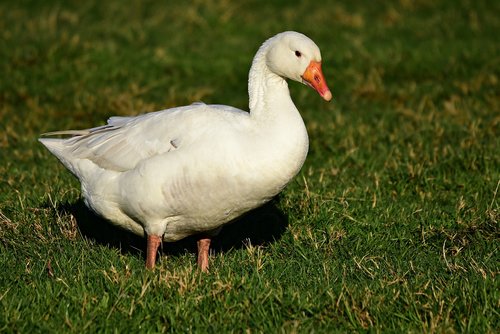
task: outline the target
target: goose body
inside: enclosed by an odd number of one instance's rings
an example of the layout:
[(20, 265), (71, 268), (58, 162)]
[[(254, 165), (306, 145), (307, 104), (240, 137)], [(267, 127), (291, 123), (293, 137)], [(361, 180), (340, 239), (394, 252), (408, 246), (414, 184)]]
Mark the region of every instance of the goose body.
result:
[(283, 32), (266, 41), (256, 54), (249, 75), (250, 112), (223, 105), (208, 105), (200, 103), (145, 114), (134, 117), (111, 117), (106, 125), (86, 130), (51, 132), (73, 136), (65, 139), (45, 137), (39, 140), (81, 181), (82, 195), (87, 206), (111, 222), (136, 234), (148, 236), (147, 268), (152, 268), (155, 262), (157, 249), (161, 241), (175, 241), (191, 235), (200, 234), (198, 262), (202, 270), (207, 270), (210, 239), (222, 226), (246, 212), (263, 204), (279, 193), (300, 170), (308, 152), (308, 136), (302, 119), (290, 97), (286, 78), (301, 81), (313, 87), (326, 100), (331, 100), (331, 95), (321, 71), (321, 57), (318, 47), (307, 36), (294, 32)]

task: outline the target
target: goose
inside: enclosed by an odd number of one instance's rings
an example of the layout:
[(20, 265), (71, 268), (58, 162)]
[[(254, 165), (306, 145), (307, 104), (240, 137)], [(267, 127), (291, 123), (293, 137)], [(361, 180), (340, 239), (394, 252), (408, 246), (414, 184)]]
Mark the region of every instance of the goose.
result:
[(258, 50), (252, 62), (248, 80), (249, 112), (225, 105), (209, 105), (199, 102), (184, 106), (128, 117), (110, 117), (105, 125), (83, 130), (56, 131), (43, 134), (39, 140), (81, 182), (81, 193), (85, 203), (90, 209), (113, 224), (133, 233), (147, 238), (146, 269), (155, 268), (158, 248), (162, 242), (172, 242), (197, 234), (197, 264), (201, 271), (208, 272), (210, 242), (223, 226), (245, 213), (266, 203), (279, 193), (298, 173), (306, 158), (309, 141), (304, 122), (290, 96), (287, 79), (303, 83), (313, 88), (327, 102), (333, 98), (322, 71), (320, 49), (310, 38), (298, 32), (288, 31), (277, 34), (265, 41)]

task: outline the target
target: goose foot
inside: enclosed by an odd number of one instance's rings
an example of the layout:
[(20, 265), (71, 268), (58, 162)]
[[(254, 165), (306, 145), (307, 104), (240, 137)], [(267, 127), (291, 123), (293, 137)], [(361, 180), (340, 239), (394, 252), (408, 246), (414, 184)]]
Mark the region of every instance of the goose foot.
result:
[(209, 262), (209, 252), (211, 240), (211, 238), (206, 237), (202, 237), (197, 241), (198, 253), (198, 258), (197, 262), (199, 267), (202, 272), (208, 272)]
[(153, 269), (155, 265), (158, 248), (160, 245), (162, 241), (162, 237), (154, 235), (148, 235), (147, 238), (147, 243), (146, 264), (146, 268), (149, 269)]

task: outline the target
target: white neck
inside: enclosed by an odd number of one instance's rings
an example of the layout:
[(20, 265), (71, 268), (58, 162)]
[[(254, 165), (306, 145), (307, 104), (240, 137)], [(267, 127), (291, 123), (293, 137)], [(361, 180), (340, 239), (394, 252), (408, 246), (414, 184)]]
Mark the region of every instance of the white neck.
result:
[[(269, 39), (258, 51), (253, 60), (249, 75), (248, 89), (249, 93), (249, 104), (250, 114), (252, 118), (257, 119), (273, 117), (278, 115), (280, 111), (294, 111), (298, 112), (290, 97), (288, 85), (285, 79), (270, 71), (266, 63), (266, 53), (270, 43)], [(268, 112), (268, 110), (273, 112)]]
[[(276, 185), (277, 192), (294, 176), (298, 173), (305, 159), (308, 149), (308, 138), (306, 129), (301, 116), (291, 98), (286, 80), (269, 69), (266, 63), (266, 54), (269, 44), (269, 39), (259, 50), (254, 58), (249, 75), (249, 100), (250, 116), (258, 125), (261, 136), (266, 139), (262, 142), (262, 149), (255, 151), (264, 153), (267, 157), (261, 157), (256, 161), (267, 161), (271, 163), (266, 168), (268, 174)], [(257, 141), (253, 141), (253, 146), (258, 145)]]

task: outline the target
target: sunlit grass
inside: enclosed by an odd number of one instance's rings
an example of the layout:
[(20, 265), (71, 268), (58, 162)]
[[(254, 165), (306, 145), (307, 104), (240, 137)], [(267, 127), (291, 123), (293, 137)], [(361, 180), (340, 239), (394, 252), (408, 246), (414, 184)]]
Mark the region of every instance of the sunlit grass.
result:
[[(499, 240), (500, 122), (500, 50), (498, 40), (500, 6), (492, 1), (287, 2), (225, 1), (159, 2), (151, 1), (74, 3), (50, 1), (21, 1), (0, 3), (0, 70), (0, 265), (0, 332), (146, 332), (314, 332), (346, 332), (370, 330), (384, 332), (498, 332), (500, 328)], [(144, 271), (144, 241), (110, 226), (82, 208), (78, 182), (36, 141), (39, 134), (52, 130), (86, 128), (100, 124), (112, 115), (132, 115), (200, 101), (247, 108), (247, 73), (254, 53), (265, 39), (283, 30), (298, 30), (310, 36), (322, 49), (323, 65), (335, 99), (326, 104), (310, 89), (291, 82), (291, 94), (303, 116), (310, 135), (310, 152), (302, 171), (271, 205), (242, 222), (226, 227), (216, 241), (209, 275), (196, 271), (193, 240), (163, 245), (163, 254), (154, 272)]]

